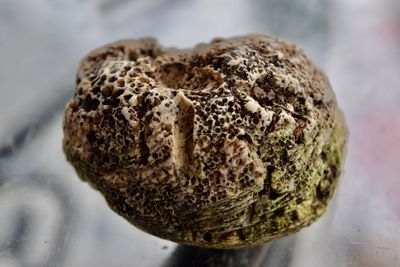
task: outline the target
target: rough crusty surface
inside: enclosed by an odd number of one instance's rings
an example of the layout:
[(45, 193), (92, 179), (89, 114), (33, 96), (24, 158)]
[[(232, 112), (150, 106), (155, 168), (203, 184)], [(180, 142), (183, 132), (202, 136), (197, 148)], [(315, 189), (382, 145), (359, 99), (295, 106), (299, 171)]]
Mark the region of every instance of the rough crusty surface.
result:
[(66, 105), (64, 127), (64, 151), (80, 177), (102, 193), (112, 209), (139, 228), (160, 237), (182, 243), (206, 247), (223, 248), (241, 247), (259, 244), (294, 232), (308, 225), (321, 216), (334, 192), (340, 175), (346, 135), (344, 123), (326, 76), (295, 46), (276, 38), (262, 35), (250, 35), (227, 39), (215, 39), (209, 44), (201, 44), (190, 50), (163, 49), (152, 39), (129, 40), (112, 43), (92, 52), (81, 62), (74, 98)]

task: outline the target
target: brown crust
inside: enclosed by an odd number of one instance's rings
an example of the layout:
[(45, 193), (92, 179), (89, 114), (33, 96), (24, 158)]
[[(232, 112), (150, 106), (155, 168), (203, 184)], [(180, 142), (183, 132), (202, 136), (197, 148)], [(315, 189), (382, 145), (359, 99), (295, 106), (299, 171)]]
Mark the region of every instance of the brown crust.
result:
[(313, 65), (300, 49), (277, 38), (257, 34), (227, 39), (215, 39), (209, 44), (202, 44), (191, 50), (164, 49), (158, 46), (154, 39), (126, 40), (107, 45), (92, 52), (82, 60), (78, 74), (75, 97), (66, 105), (64, 127), (64, 151), (82, 179), (87, 181), (104, 195), (111, 208), (141, 229), (161, 237), (184, 243), (208, 247), (237, 247), (257, 244), (285, 235), (309, 224), (321, 215), (333, 193), (340, 173), (346, 132), (332, 91), (325, 75)]

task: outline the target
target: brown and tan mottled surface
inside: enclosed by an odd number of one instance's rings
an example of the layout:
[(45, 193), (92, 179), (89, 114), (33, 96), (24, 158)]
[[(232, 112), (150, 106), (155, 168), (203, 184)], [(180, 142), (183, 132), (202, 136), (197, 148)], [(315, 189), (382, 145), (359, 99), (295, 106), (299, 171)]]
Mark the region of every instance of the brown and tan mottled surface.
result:
[(262, 243), (298, 230), (321, 216), (335, 189), (340, 174), (346, 136), (345, 126), (327, 79), (298, 48), (279, 39), (261, 35), (250, 35), (228, 39), (216, 39), (209, 44), (202, 44), (191, 50), (161, 49), (153, 39), (119, 41), (91, 52), (82, 62), (78, 74), (75, 95), (66, 107), (64, 126), (64, 151), (82, 179), (87, 181), (104, 195), (111, 208), (141, 229), (160, 237), (183, 243), (216, 248), (240, 247)]

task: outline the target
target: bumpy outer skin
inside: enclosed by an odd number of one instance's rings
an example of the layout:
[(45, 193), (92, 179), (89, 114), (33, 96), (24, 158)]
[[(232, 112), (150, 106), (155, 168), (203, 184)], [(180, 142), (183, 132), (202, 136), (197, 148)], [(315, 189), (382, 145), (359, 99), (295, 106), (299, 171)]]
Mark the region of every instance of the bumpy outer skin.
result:
[(139, 228), (160, 237), (182, 243), (206, 247), (227, 248), (251, 246), (295, 232), (311, 223), (321, 216), (334, 192), (340, 176), (346, 136), (344, 122), (326, 76), (295, 46), (276, 38), (260, 35), (250, 35), (228, 39), (215, 39), (209, 44), (201, 44), (191, 50), (161, 49), (153, 39), (119, 41), (91, 52), (81, 63), (74, 98), (66, 105), (64, 127), (64, 151), (80, 177), (102, 193), (112, 209)]

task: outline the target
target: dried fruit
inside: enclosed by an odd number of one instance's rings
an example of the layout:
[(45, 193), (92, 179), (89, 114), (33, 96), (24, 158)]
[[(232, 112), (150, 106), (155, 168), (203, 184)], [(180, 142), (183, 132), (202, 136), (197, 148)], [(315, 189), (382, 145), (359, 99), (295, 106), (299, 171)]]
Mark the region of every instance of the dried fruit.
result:
[(80, 177), (102, 193), (111, 208), (134, 225), (156, 236), (182, 243), (205, 247), (226, 248), (250, 246), (283, 236), (307, 226), (322, 215), (335, 190), (341, 170), (346, 134), (344, 122), (326, 76), (295, 46), (276, 38), (260, 35), (249, 35), (228, 39), (217, 39), (208, 44), (202, 44), (191, 50), (162, 49), (153, 39), (120, 41), (91, 52), (82, 62), (77, 77), (76, 96), (66, 105), (64, 127), (64, 151)]

